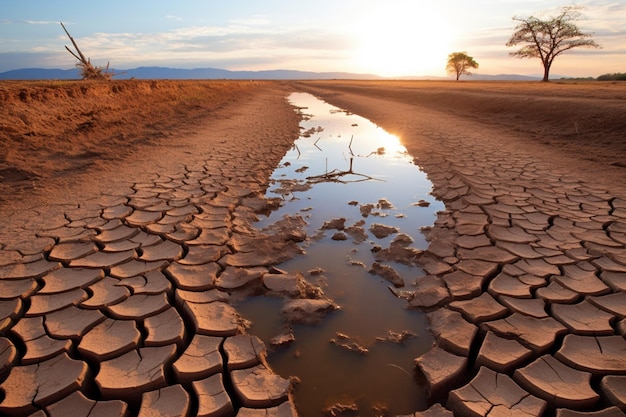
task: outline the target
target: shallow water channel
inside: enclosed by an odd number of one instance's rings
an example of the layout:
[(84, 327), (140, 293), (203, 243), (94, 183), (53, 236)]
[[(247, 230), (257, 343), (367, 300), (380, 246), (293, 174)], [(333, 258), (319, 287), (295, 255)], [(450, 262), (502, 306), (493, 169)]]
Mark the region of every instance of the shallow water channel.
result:
[[(288, 99), (302, 113), (301, 134), (273, 174), (267, 196), (271, 198), (282, 197), (282, 206), (257, 224), (260, 229), (288, 215), (299, 215), (305, 219), (308, 239), (301, 243), (305, 253), (277, 267), (290, 272), (300, 271), (311, 284), (318, 287), (341, 308), (328, 314), (317, 324), (294, 324), (290, 327), (296, 339), (290, 344), (269, 352), (268, 361), (273, 370), (284, 377), (297, 376), (300, 381), (295, 390), (296, 407), (301, 416), (320, 416), (324, 408), (336, 403), (357, 403), (361, 416), (386, 414), (390, 415), (405, 414), (427, 408), (425, 388), (414, 376), (414, 359), (427, 351), (433, 342), (424, 314), (404, 308), (407, 302), (390, 292), (393, 285), (382, 277), (369, 271), (375, 260), (375, 250), (389, 247), (391, 241), (402, 233), (413, 239), (410, 247), (425, 249), (427, 244), (419, 228), (433, 224), (436, 212), (444, 207), (429, 194), (432, 186), (397, 138), (364, 118), (341, 110), (305, 93), (292, 93)], [(284, 300), (268, 297), (253, 297), (236, 307), (244, 317), (252, 322), (249, 332), (262, 338), (268, 347), (272, 338), (285, 332), (285, 322), (281, 312)], [(410, 291), (416, 278), (424, 273), (416, 266), (387, 260), (379, 263), (391, 266), (406, 284), (397, 291)], [(337, 240), (338, 229), (323, 229), (324, 223), (344, 217), (346, 227), (355, 226), (365, 232), (360, 238), (346, 233), (346, 240)], [(398, 232), (378, 239), (369, 229), (375, 223), (397, 228)], [(358, 351), (347, 349), (347, 344), (365, 349)], [(394, 341), (390, 334), (406, 336)]]

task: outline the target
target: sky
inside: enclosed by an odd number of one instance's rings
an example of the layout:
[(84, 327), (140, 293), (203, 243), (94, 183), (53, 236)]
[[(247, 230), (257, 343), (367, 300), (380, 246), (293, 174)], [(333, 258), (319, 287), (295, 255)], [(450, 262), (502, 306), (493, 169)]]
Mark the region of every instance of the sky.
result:
[(603, 49), (575, 49), (556, 58), (551, 73), (571, 77), (585, 77), (626, 71), (626, 0), (356, 0), (144, 0), (77, 1), (73, 0), (0, 0), (0, 72), (22, 68), (72, 68), (77, 62), (64, 48), (72, 45), (58, 22), (62, 21), (82, 51), (94, 65), (104, 66), (108, 63), (117, 70), (148, 66), (163, 66), (177, 68), (219, 68), (233, 70), (263, 70), (284, 69), (323, 72), (342, 71), (391, 77), (408, 76), (444, 76), (447, 57), (451, 52), (465, 51), (477, 61), (480, 67), (474, 73), (542, 75), (542, 67), (539, 59), (519, 59), (508, 55), (517, 49), (505, 47), (516, 26), (513, 17), (548, 16), (557, 14), (558, 8), (572, 4), (583, 7), (578, 25), (583, 32), (590, 33)]

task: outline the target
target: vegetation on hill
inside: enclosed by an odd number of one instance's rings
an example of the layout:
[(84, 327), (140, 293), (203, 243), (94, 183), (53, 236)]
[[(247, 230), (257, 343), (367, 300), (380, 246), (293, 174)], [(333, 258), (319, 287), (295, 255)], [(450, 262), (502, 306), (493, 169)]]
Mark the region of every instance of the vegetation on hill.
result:
[(599, 81), (626, 81), (626, 73), (608, 73), (598, 76), (597, 79)]

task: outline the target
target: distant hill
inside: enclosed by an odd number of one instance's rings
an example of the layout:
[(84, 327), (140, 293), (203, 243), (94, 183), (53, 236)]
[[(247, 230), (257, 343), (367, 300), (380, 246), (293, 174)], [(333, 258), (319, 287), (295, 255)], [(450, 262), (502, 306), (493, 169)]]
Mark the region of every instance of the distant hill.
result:
[[(135, 78), (140, 79), (251, 79), (264, 80), (349, 79), (363, 80), (370, 79), (387, 79), (374, 74), (362, 74), (346, 72), (316, 72), (289, 70), (243, 71), (232, 71), (223, 69), (209, 68), (185, 69), (162, 67), (139, 67), (134, 69), (122, 70), (111, 69), (115, 73), (119, 73), (114, 78), (119, 80)], [(75, 68), (71, 69), (54, 69), (28, 68), (7, 71), (0, 73), (0, 80), (65, 80), (80, 79), (79, 70)], [(462, 81), (498, 80), (521, 81), (528, 81), (541, 80), (540, 76), (528, 76), (513, 74), (500, 74), (496, 75), (474, 74), (475, 75), (462, 77)], [(390, 78), (401, 80), (438, 80), (451, 79), (450, 77), (432, 76), (404, 76)], [(557, 75), (552, 79), (559, 79)]]
[(80, 78), (78, 69), (72, 69), (68, 70), (56, 69), (29, 68), (25, 69), (10, 70), (6, 72), (0, 73), (0, 80), (46, 80), (50, 79), (63, 80), (77, 79)]
[[(162, 67), (139, 67), (134, 69), (122, 70), (111, 69), (115, 73), (119, 73), (113, 79), (128, 79), (132, 78), (141, 79), (246, 79), (269, 80), (324, 79), (382, 79), (382, 77), (372, 74), (361, 74), (345, 72), (313, 72), (290, 70), (244, 71), (233, 71), (221, 69), (210, 68), (182, 69)], [(0, 80), (63, 80), (80, 79), (79, 69), (51, 69), (30, 68), (7, 71), (0, 74)]]

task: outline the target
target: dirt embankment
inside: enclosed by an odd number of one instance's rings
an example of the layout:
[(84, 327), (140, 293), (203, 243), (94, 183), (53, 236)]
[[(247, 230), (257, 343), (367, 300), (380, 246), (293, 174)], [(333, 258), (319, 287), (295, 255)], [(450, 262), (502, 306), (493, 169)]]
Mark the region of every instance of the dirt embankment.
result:
[[(344, 94), (409, 105), (413, 108), (408, 118), (417, 118), (426, 109), (473, 122), (478, 129), (486, 128), (491, 132), (508, 132), (522, 138), (525, 144), (536, 143), (547, 145), (553, 158), (565, 155), (589, 163), (626, 170), (626, 83), (592, 82), (587, 83), (391, 81), (310, 81), (287, 87), (281, 82), (221, 81), (128, 80), (107, 82), (68, 81), (0, 82), (0, 203), (17, 198), (56, 179), (66, 184), (77, 174), (92, 172), (115, 174), (115, 167), (136, 161), (133, 156), (148, 149), (161, 155), (176, 146), (180, 138), (196, 133), (217, 120), (239, 115), (242, 103), (262, 91), (284, 94), (295, 89), (309, 90), (328, 98)], [(387, 120), (376, 120), (366, 102), (350, 102), (353, 109), (381, 124)]]
[(268, 87), (268, 83), (244, 81), (165, 81), (130, 80), (106, 82), (71, 81), (0, 82), (0, 202), (17, 190), (23, 190), (47, 179), (74, 174), (115, 161), (119, 161), (137, 151), (141, 146), (162, 144), (174, 135), (180, 135), (192, 131), (199, 121), (218, 115), (219, 110), (248, 96), (255, 90)]
[[(626, 83), (612, 82), (552, 82), (548, 83), (532, 82), (483, 82), (399, 81), (311, 81), (302, 85), (311, 87), (318, 93), (325, 90), (327, 94), (346, 93), (428, 108), (477, 122), (491, 129), (500, 129), (552, 147), (554, 151), (585, 160), (626, 168)], [(415, 117), (420, 117), (417, 111)]]

